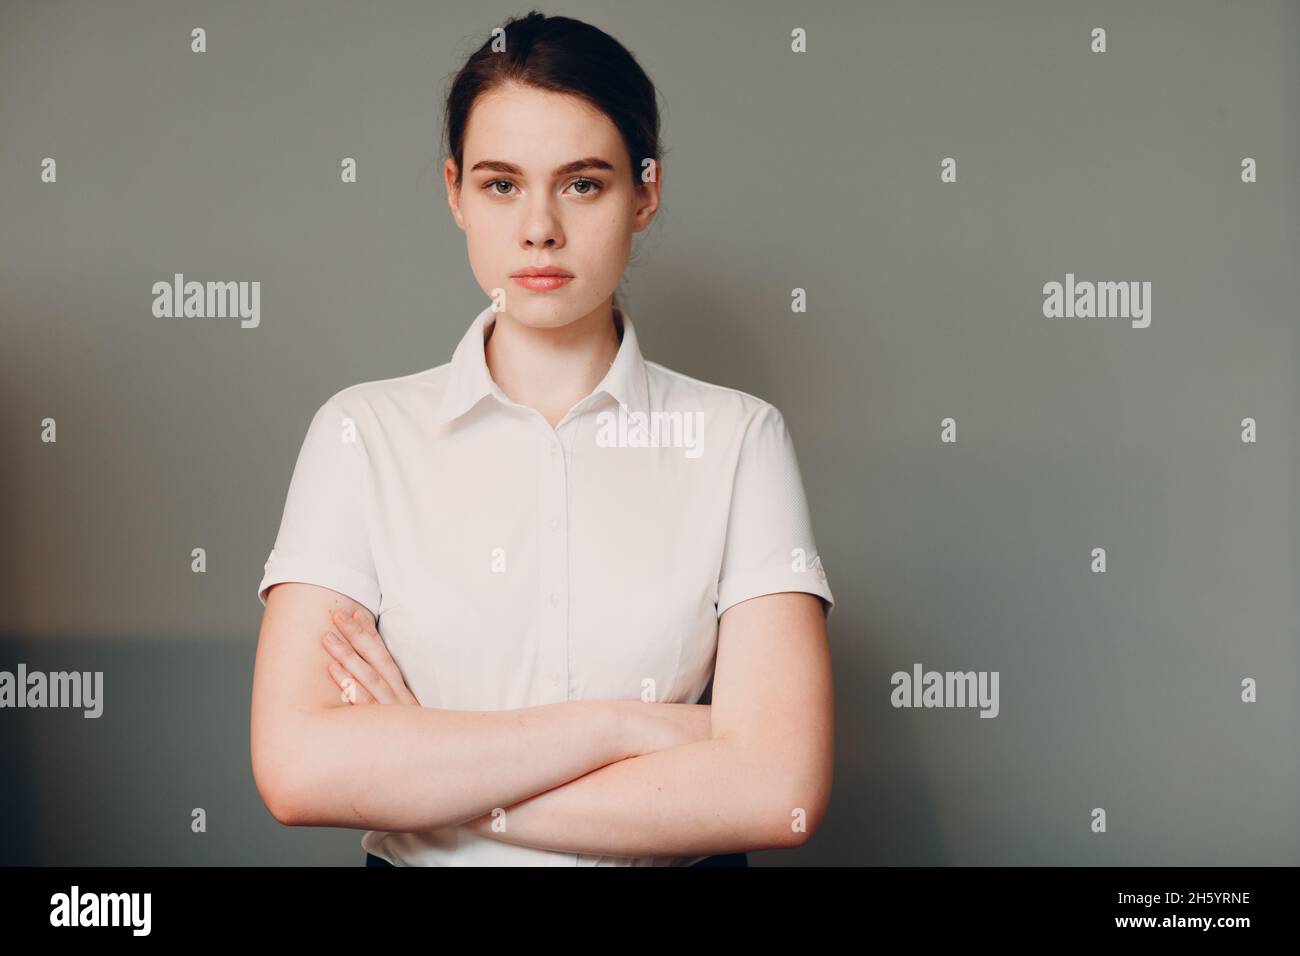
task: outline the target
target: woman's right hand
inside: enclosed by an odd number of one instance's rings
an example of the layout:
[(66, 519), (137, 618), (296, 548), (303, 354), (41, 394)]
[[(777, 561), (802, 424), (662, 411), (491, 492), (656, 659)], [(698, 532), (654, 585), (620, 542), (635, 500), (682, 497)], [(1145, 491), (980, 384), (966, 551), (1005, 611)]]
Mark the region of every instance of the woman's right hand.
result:
[(629, 701), (632, 716), (629, 746), (632, 755), (637, 756), (712, 738), (711, 704), (652, 703)]

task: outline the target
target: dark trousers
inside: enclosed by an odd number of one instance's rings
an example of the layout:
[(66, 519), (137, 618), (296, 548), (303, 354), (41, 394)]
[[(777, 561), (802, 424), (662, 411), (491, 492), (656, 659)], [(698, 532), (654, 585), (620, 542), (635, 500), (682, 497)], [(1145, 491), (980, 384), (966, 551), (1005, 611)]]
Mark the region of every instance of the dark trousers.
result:
[[(713, 855), (692, 865), (697, 867), (714, 866), (725, 866), (748, 867), (747, 855), (743, 852), (739, 853)], [(365, 863), (366, 867), (394, 867), (391, 863), (375, 855), (367, 853)]]

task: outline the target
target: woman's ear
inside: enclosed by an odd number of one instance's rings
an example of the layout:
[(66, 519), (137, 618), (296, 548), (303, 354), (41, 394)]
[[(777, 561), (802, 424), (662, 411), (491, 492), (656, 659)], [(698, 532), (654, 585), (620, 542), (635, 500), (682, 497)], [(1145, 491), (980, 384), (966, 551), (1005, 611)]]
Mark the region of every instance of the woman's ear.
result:
[(460, 189), (456, 184), (457, 166), (454, 158), (448, 157), (444, 164), (444, 177), (447, 193), (448, 205), (459, 228), (464, 230), (465, 226), (459, 203)]
[(648, 227), (655, 215), (659, 206), (663, 172), (663, 166), (656, 160), (649, 160), (648, 172), (636, 188), (637, 204), (635, 216), (634, 232), (639, 232)]

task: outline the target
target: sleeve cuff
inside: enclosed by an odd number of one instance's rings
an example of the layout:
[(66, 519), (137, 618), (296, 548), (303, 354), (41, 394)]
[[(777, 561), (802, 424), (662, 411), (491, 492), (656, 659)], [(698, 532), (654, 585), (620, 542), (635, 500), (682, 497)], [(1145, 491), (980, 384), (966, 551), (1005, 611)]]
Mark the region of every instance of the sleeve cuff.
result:
[(765, 569), (732, 576), (720, 582), (717, 603), (718, 618), (731, 606), (747, 599), (767, 594), (791, 591), (812, 593), (822, 598), (825, 617), (828, 621), (834, 605), (834, 599), (823, 570), (819, 565), (802, 572), (787, 568)]
[(308, 583), (336, 591), (356, 601), (377, 617), (381, 594), (380, 586), (370, 576), (332, 560), (311, 555), (279, 553), (274, 548), (265, 566), (265, 573), (258, 587), (258, 597), (265, 608), (267, 592), (272, 585), (288, 582)]

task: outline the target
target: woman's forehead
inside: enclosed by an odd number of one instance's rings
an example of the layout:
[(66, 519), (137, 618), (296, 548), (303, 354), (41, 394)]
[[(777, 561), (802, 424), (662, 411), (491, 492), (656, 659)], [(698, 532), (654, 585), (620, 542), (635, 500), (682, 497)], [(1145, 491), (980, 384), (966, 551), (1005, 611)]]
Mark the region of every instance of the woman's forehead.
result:
[[(492, 153), (490, 158), (507, 161), (526, 169), (530, 167), (549, 172), (551, 166), (580, 156), (601, 155), (620, 144), (618, 131), (608, 117), (577, 96), (521, 87), (512, 83), (510, 90), (485, 94), (474, 106), (467, 126), (465, 148), (467, 162), (472, 154)], [(616, 162), (617, 154), (604, 157)]]

